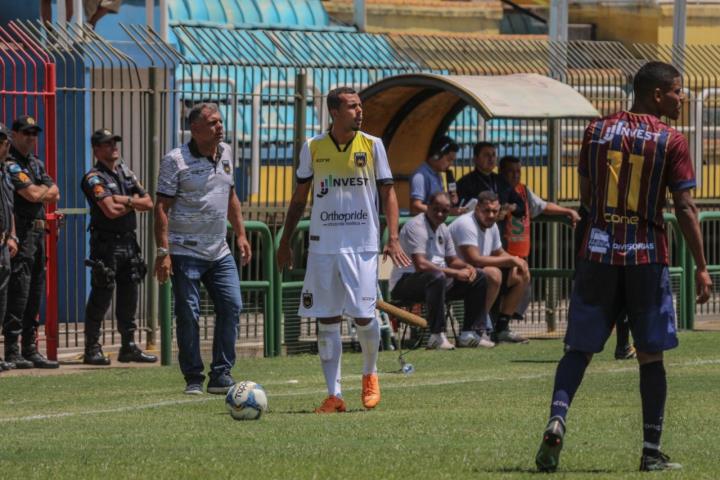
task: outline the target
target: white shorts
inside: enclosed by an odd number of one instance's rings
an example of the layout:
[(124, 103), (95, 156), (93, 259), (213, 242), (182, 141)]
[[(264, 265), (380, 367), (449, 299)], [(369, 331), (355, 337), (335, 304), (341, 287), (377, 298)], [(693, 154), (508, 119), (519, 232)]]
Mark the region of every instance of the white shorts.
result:
[(374, 318), (377, 298), (378, 264), (378, 254), (374, 252), (362, 253), (321, 254), (309, 252), (306, 271), (298, 314), (302, 317), (324, 318), (345, 315), (355, 318)]

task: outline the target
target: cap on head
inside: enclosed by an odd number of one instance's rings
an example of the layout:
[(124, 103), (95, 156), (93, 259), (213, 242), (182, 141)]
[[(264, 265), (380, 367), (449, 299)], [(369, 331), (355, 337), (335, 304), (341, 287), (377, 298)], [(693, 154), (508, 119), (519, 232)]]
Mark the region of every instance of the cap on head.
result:
[(14, 120), (12, 124), (12, 130), (25, 132), (30, 131), (42, 132), (42, 128), (38, 125), (36, 120), (33, 116), (27, 115), (22, 115)]
[(112, 141), (121, 142), (123, 137), (112, 133), (110, 130), (102, 128), (97, 130), (92, 134), (91, 139), (91, 145), (96, 146), (106, 142)]

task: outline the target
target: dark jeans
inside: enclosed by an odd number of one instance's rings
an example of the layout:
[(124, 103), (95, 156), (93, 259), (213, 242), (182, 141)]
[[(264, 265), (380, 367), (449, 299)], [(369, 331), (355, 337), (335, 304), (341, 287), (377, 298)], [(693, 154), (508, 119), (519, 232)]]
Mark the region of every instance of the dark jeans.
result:
[(443, 273), (438, 271), (424, 272), (417, 272), (403, 275), (392, 290), (391, 297), (395, 300), (414, 302), (424, 302), (427, 308), (428, 318), (431, 333), (440, 333), (445, 331), (445, 302), (451, 300), (464, 300), (465, 313), (462, 327), (463, 331), (474, 330), (484, 330), (485, 316), (485, 301), (487, 290), (487, 280), (484, 273), (481, 269), (477, 269), (477, 276), (473, 282), (460, 282), (448, 277)]
[(17, 254), (11, 261), (11, 267), (12, 271), (7, 294), (7, 309), (4, 319), (3, 332), (6, 338), (6, 343), (17, 343), (18, 336), (22, 335), (22, 344), (24, 348), (32, 346), (36, 343), (37, 333), (39, 322), (38, 314), (45, 292), (45, 232), (28, 228), (20, 228), (16, 231), (19, 238), (19, 250)]
[(212, 361), (209, 374), (212, 379), (229, 372), (234, 365), (236, 357), (235, 347), (242, 304), (238, 271), (232, 254), (215, 261), (210, 261), (183, 255), (171, 255), (173, 274), (172, 281), (175, 300), (176, 330), (179, 353), (178, 358), (181, 370), (187, 382), (204, 381), (204, 365), (201, 357), (199, 327), (200, 305), (200, 282), (204, 285), (213, 302), (216, 317), (213, 335)]
[[(143, 272), (139, 270), (139, 248), (133, 235), (117, 239), (93, 237), (90, 243), (90, 260), (101, 261), (106, 270), (95, 266), (91, 271), (91, 290), (86, 308), (85, 323), (86, 351), (99, 347), (100, 331), (103, 320), (112, 300), (113, 291), (117, 288), (115, 309), (118, 330), (121, 336), (122, 345), (126, 345), (134, 340), (134, 333), (137, 328), (135, 317), (138, 300), (139, 284), (144, 277)], [(114, 278), (107, 278), (109, 272), (114, 272)]]

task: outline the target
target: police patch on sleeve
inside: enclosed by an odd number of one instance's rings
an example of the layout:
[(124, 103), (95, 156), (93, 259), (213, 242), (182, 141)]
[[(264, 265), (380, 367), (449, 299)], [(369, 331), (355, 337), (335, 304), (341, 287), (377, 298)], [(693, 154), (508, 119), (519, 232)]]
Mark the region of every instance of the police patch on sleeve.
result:
[(101, 183), (102, 181), (97, 175), (93, 175), (88, 177), (87, 181), (90, 186), (93, 186)]
[(16, 174), (22, 171), (22, 170), (21, 166), (16, 163), (9, 163), (8, 166), (9, 173)]
[(101, 199), (105, 192), (105, 188), (100, 184), (98, 184), (94, 186), (93, 191), (94, 194), (96, 199)]
[(24, 183), (30, 182), (30, 179), (27, 174), (21, 171), (18, 175), (17, 174), (19, 180)]

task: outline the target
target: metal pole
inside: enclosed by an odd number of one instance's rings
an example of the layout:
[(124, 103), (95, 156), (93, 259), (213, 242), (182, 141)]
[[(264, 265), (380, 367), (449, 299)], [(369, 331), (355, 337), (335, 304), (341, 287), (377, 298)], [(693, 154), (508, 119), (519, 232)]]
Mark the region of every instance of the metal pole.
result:
[(84, 15), (83, 0), (73, 0), (74, 19), (74, 23), (79, 26), (82, 26), (84, 22)]
[(687, 7), (686, 0), (675, 0), (674, 5), (673, 39), (672, 60), (675, 67), (682, 73), (684, 73), (684, 54), (686, 43), (686, 29)]
[(354, 13), (353, 22), (360, 32), (366, 32), (367, 23), (366, 6), (365, 0), (354, 0)]
[(66, 25), (67, 10), (65, 0), (57, 0), (57, 21), (61, 28), (64, 29)]
[(171, 283), (168, 281), (160, 286), (160, 303), (159, 307), (161, 330), (161, 364), (165, 366), (172, 364), (172, 328), (171, 305)]
[(168, 9), (167, 0), (159, 0), (160, 27), (160, 36), (164, 42), (168, 42), (169, 36), (169, 26)]
[[(299, 155), (306, 138), (306, 117), (307, 95), (307, 73), (303, 71), (296, 74), (295, 85), (295, 103), (294, 107), (295, 113), (294, 138), (293, 172), (297, 171), (299, 163)], [(295, 175), (293, 175), (293, 184), (295, 181)]]
[(549, 29), (548, 33), (551, 41), (559, 41), (564, 42), (568, 40), (568, 0), (551, 0), (550, 16)]
[[(548, 143), (547, 196), (548, 201), (558, 203), (558, 186), (561, 167), (561, 148), (562, 144), (560, 120), (548, 120)], [(557, 278), (551, 277), (546, 280), (546, 318), (547, 328), (550, 333), (557, 329), (557, 302), (559, 286)], [(548, 238), (548, 267), (552, 270), (559, 270), (559, 250), (560, 246), (559, 237), (559, 225), (554, 221), (549, 227)]]
[(154, 28), (154, 0), (146, 0), (146, 25), (151, 28)]
[[(157, 160), (158, 155), (157, 146), (159, 135), (157, 118), (156, 114), (160, 107), (158, 99), (158, 80), (157, 67), (148, 68), (150, 91), (148, 102), (149, 107), (148, 118), (148, 169), (149, 177), (145, 180), (150, 192), (156, 191), (158, 167)], [(158, 324), (158, 284), (151, 274), (145, 283), (147, 303), (147, 349), (153, 349), (156, 345), (156, 335)], [(148, 265), (155, 266), (154, 215), (148, 215), (146, 237), (146, 244), (148, 249), (145, 253)]]

